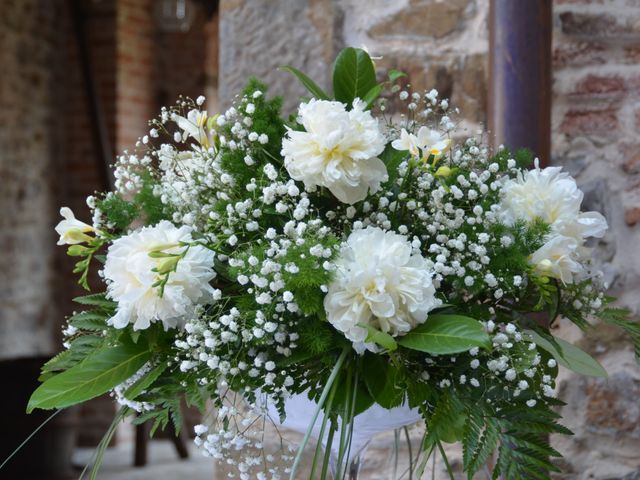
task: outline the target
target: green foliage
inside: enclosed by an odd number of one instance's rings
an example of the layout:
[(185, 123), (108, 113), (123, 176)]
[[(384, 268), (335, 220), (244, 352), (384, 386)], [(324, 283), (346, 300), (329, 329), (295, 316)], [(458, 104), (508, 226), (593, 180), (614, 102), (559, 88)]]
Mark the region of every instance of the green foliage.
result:
[(163, 204), (160, 198), (153, 193), (154, 187), (156, 184), (156, 179), (146, 172), (142, 177), (143, 182), (141, 188), (134, 198), (134, 203), (139, 206), (140, 212), (143, 214), (146, 225), (154, 225), (163, 220), (171, 220), (171, 212), (169, 211), (167, 206)]
[(130, 400), (134, 400), (153, 384), (167, 368), (167, 363), (162, 363), (152, 369), (134, 384), (130, 387), (127, 390), (124, 394), (125, 398)]
[(308, 352), (313, 356), (322, 354), (336, 347), (335, 330), (328, 322), (320, 320), (311, 316), (298, 322), (297, 327), (297, 331), (300, 336), (299, 343), (302, 350)]
[(599, 314), (599, 318), (605, 323), (619, 327), (630, 337), (633, 343), (636, 359), (640, 364), (640, 323), (639, 323), (631, 318), (631, 311), (626, 308), (605, 307)]
[(125, 344), (109, 348), (102, 349), (88, 356), (84, 360), (65, 371), (47, 380), (35, 390), (29, 402), (27, 411), (31, 412), (36, 408), (44, 409), (63, 408), (89, 400), (107, 392), (133, 375), (150, 358), (151, 353), (143, 343), (137, 345)]
[(499, 431), (499, 426), (498, 421), (494, 418), (485, 416), (485, 412), (476, 408), (468, 408), (466, 411), (466, 419), (463, 432), (463, 460), (469, 480), (486, 464), (498, 445)]
[[(267, 163), (273, 163), (277, 168), (283, 163), (280, 155), (281, 147), (281, 142), (286, 130), (284, 122), (281, 117), (280, 112), (283, 100), (279, 97), (267, 99), (266, 94), (267, 86), (252, 77), (240, 95), (248, 99), (236, 108), (243, 109), (249, 101), (255, 105), (255, 111), (252, 115), (252, 130), (259, 134), (267, 134), (268, 142), (264, 145), (257, 143), (250, 151), (251, 157), (255, 163), (252, 168), (248, 168), (243, 159), (248, 152), (239, 149), (221, 148), (221, 163), (223, 168), (237, 180), (237, 184), (243, 188), (251, 178), (262, 175), (262, 167)], [(229, 138), (233, 136), (231, 132), (232, 125), (224, 125), (221, 133)], [(253, 93), (257, 91), (264, 93), (257, 98), (253, 98)], [(244, 197), (247, 193), (243, 192), (240, 194)]]
[(309, 77), (299, 70), (293, 67), (289, 66), (283, 66), (279, 69), (292, 74), (297, 77), (300, 81), (315, 98), (322, 100), (329, 100), (329, 96), (312, 80)]
[(397, 348), (397, 344), (393, 337), (389, 334), (381, 331), (375, 328), (370, 325), (359, 324), (359, 326), (366, 329), (368, 333), (365, 342), (370, 343), (374, 343), (380, 346), (388, 351), (395, 351)]
[(125, 200), (121, 195), (114, 193), (109, 193), (104, 199), (96, 201), (96, 208), (100, 210), (106, 218), (106, 223), (113, 226), (116, 231), (125, 231), (130, 225), (139, 215), (138, 208), (135, 203)]
[(405, 398), (405, 392), (402, 381), (403, 376), (399, 369), (382, 356), (367, 352), (362, 363), (362, 372), (366, 386), (372, 398), (380, 405), (385, 408), (392, 408), (401, 405)]
[(490, 348), (490, 342), (489, 337), (484, 328), (477, 320), (460, 315), (453, 315), (437, 314), (429, 317), (425, 323), (417, 327), (405, 335), (397, 339), (398, 344), (406, 348), (432, 354), (450, 354), (463, 352), (475, 347)]
[(582, 375), (598, 377), (607, 377), (607, 372), (595, 359), (585, 352), (572, 344), (561, 339), (548, 335), (542, 335), (532, 330), (525, 330), (531, 337), (534, 343), (550, 353), (556, 360), (561, 365), (573, 371)]
[(342, 50), (337, 57), (334, 65), (333, 74), (333, 83), (334, 95), (337, 100), (350, 106), (355, 98), (359, 98), (364, 99), (369, 92), (376, 87), (376, 82), (375, 69), (372, 60), (364, 50), (350, 47)]
[(522, 479), (549, 479), (549, 472), (559, 472), (558, 467), (551, 462), (549, 458), (561, 456), (556, 450), (550, 447), (547, 434), (555, 433), (570, 434), (568, 430), (554, 421), (560, 417), (540, 401), (537, 406), (532, 408), (524, 407), (517, 407), (507, 408), (500, 412), (498, 424), (500, 428), (498, 457), (493, 473), (493, 479), (504, 478), (517, 480)]

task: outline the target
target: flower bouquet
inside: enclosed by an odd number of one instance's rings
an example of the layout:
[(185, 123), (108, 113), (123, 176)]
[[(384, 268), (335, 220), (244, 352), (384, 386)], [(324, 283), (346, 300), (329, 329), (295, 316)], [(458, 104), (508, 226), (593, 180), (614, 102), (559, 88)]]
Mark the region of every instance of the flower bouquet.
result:
[[(182, 398), (206, 412), (194, 439), (206, 454), (236, 467), (238, 479), (301, 478), (300, 459), (312, 436), (318, 440), (308, 478), (343, 478), (374, 433), (423, 420), (427, 427), (411, 470), (418, 479), (431, 455), (444, 455), (443, 442), (462, 442), (464, 468), (470, 478), (493, 458), (493, 478), (545, 478), (557, 468), (549, 458), (560, 455), (549, 445), (547, 433), (571, 433), (556, 421), (554, 389), (559, 364), (586, 375), (607, 375), (591, 356), (552, 334), (550, 328), (560, 315), (587, 330), (592, 316), (625, 329), (639, 346), (640, 327), (627, 319), (627, 311), (610, 307), (601, 274), (591, 269), (587, 239), (602, 237), (608, 225), (600, 213), (580, 211), (583, 195), (572, 178), (558, 167), (540, 168), (529, 151), (489, 150), (478, 137), (464, 138), (456, 127), (457, 111), (435, 91), (410, 93), (397, 86), (402, 73), (394, 70), (379, 84), (371, 57), (362, 49), (346, 48), (334, 62), (332, 96), (297, 69), (286, 67), (311, 93), (288, 120), (280, 116), (281, 99), (268, 97), (265, 86), (253, 78), (225, 113), (211, 116), (202, 107), (205, 99), (181, 98), (173, 108), (164, 108), (132, 151), (119, 156), (115, 165), (115, 191), (88, 197), (94, 224), (80, 223), (66, 207), (57, 230), (86, 289), (90, 268), (96, 268), (106, 290), (75, 299), (84, 309), (68, 319), (63, 351), (43, 367), (42, 384), (34, 393), (27, 409), (61, 409), (109, 392), (122, 407), (101, 448), (124, 416), (136, 415), (135, 422), (153, 421), (153, 431), (173, 421), (179, 430)], [(265, 431), (285, 425), (305, 434), (301, 442), (267, 441)], [(403, 106), (404, 114), (388, 115), (389, 103)]]

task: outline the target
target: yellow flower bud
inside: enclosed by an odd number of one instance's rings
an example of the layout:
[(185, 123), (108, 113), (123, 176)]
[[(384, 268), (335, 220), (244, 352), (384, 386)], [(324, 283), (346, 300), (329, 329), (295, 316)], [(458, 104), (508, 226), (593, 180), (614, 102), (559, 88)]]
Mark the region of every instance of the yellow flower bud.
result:
[(442, 166), (437, 169), (437, 170), (434, 175), (437, 177), (441, 177), (445, 178), (452, 174), (452, 170), (450, 167), (446, 166)]

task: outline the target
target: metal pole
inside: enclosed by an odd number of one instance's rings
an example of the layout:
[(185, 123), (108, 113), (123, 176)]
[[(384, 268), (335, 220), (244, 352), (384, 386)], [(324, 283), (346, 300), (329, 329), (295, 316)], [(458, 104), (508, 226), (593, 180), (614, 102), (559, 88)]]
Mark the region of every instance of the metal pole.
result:
[(550, 157), (551, 75), (552, 0), (490, 0), (489, 91), (489, 129), (494, 147), (503, 144), (513, 149), (524, 147), (531, 149), (540, 159), (541, 164), (548, 164)]

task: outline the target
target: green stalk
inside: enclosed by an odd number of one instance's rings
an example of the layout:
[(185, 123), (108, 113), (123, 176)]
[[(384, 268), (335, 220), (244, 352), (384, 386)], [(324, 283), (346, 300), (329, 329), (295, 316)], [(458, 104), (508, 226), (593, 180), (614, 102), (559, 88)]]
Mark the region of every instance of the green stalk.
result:
[[(343, 480), (343, 471), (342, 464), (343, 466), (346, 445), (347, 429), (350, 422), (349, 414), (350, 412), (350, 403), (352, 391), (351, 390), (351, 380), (352, 374), (351, 367), (349, 367), (347, 375), (347, 380), (345, 384), (347, 390), (344, 402), (344, 406), (340, 436), (340, 441), (336, 474), (336, 480)], [(346, 471), (346, 465), (345, 467), (345, 473)]]
[(323, 461), (323, 467), (321, 473), (321, 480), (326, 480), (327, 473), (331, 455), (331, 449), (333, 441), (334, 436), (336, 431), (336, 427), (334, 421), (332, 420), (330, 425), (330, 429), (328, 435), (327, 444), (325, 448), (325, 453)]
[(290, 476), (290, 480), (296, 480), (296, 474), (305, 448), (308, 443), (314, 426), (336, 378), (352, 346), (346, 346), (343, 350), (335, 365), (332, 370), (328, 380), (322, 392), (312, 419), (301, 444), (297, 452), (292, 468)]
[(313, 460), (310, 474), (310, 478), (313, 479), (316, 470), (318, 457), (320, 456), (322, 445), (322, 440), (333, 402), (334, 397), (338, 386), (337, 380), (333, 385), (327, 401), (325, 412), (323, 419)]
[(437, 444), (438, 447), (444, 462), (449, 476), (451, 480), (455, 480), (455, 478), (452, 470), (447, 458), (444, 450), (440, 441), (438, 439)]
[(407, 443), (409, 459), (409, 480), (413, 480), (413, 464), (414, 460), (413, 457), (411, 440), (409, 434), (407, 426), (403, 427)]

